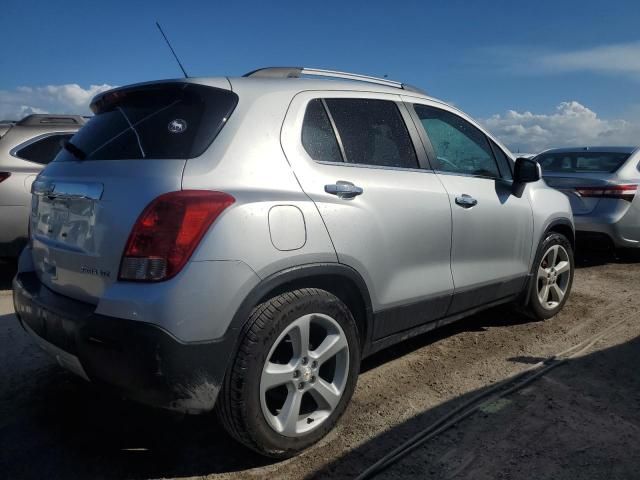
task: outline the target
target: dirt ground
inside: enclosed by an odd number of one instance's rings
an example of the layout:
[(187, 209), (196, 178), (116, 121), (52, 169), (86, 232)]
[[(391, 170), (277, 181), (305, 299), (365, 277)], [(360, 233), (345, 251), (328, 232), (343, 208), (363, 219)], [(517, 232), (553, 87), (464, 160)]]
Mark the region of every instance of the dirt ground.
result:
[[(427, 443), (382, 473), (378, 478), (553, 479), (617, 479), (640, 478), (640, 308), (640, 263), (621, 263), (609, 254), (582, 253), (570, 301), (559, 316), (544, 322), (533, 322), (505, 308), (491, 310), (382, 352), (365, 361), (353, 401), (337, 428), (322, 443), (294, 459), (275, 463), (265, 460), (234, 443), (211, 416), (191, 417), (155, 411), (109, 396), (60, 368), (33, 344), (16, 322), (8, 291), (0, 292), (0, 478), (275, 478), (352, 478), (395, 446), (489, 386), (506, 381), (533, 363), (576, 344), (621, 319), (630, 319), (628, 327), (594, 345), (592, 349), (525, 388), (487, 407)], [(10, 288), (11, 267), (0, 263), (0, 290)]]

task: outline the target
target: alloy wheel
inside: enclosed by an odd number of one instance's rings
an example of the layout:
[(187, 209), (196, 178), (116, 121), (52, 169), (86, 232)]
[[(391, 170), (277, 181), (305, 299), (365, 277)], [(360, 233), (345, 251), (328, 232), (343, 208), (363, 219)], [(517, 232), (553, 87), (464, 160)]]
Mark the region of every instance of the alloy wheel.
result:
[(349, 347), (345, 334), (336, 320), (327, 315), (316, 313), (302, 316), (290, 324), (275, 341), (263, 366), (260, 383), (260, 398), (263, 415), (272, 429), (283, 436), (296, 437), (306, 434), (317, 428), (329, 417), (339, 404), (347, 382), (349, 369)]
[(563, 300), (567, 292), (571, 275), (571, 264), (568, 252), (562, 245), (552, 245), (545, 253), (542, 257), (538, 270), (537, 277), (537, 293), (540, 303), (544, 309), (551, 310), (557, 307)]

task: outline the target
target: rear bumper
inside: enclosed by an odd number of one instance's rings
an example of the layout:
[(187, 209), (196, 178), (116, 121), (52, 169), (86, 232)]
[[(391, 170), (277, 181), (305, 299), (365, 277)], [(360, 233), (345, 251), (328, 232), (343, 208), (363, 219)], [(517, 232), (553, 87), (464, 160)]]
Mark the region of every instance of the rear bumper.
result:
[(590, 214), (574, 214), (574, 221), (577, 232), (581, 233), (606, 235), (612, 242), (614, 247), (623, 248), (629, 248), (640, 247), (640, 198), (635, 198), (631, 203), (625, 200), (604, 198), (599, 200), (595, 209)]
[(573, 217), (577, 234), (597, 234), (606, 235), (612, 242), (615, 247), (620, 248), (629, 248), (640, 247), (640, 223), (636, 224), (630, 224), (624, 218), (617, 221), (609, 221), (605, 218), (576, 215)]
[(56, 358), (61, 365), (90, 381), (114, 389), (123, 396), (148, 405), (191, 413), (211, 410), (214, 406), (235, 342), (233, 330), (219, 340), (211, 342), (183, 343), (157, 325), (96, 314), (94, 305), (77, 301), (53, 292), (41, 283), (34, 272), (18, 273), (13, 282), (13, 296), (16, 314), (21, 323), (43, 349)]

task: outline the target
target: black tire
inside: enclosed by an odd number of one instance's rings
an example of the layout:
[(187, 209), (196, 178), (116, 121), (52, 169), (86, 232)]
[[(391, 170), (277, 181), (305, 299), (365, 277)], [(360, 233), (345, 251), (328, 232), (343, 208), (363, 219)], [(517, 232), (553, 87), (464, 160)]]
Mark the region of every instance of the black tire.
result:
[[(550, 232), (540, 244), (538, 248), (532, 270), (532, 274), (529, 287), (528, 302), (524, 309), (527, 314), (533, 318), (538, 320), (542, 320), (550, 318), (556, 315), (563, 307), (569, 297), (572, 285), (575, 269), (574, 253), (570, 242), (564, 235), (554, 232)], [(537, 275), (538, 269), (545, 255), (553, 245), (560, 245), (568, 254), (568, 259), (570, 266), (569, 277), (564, 296), (555, 308), (545, 308), (539, 298), (538, 293), (538, 279)]]
[[(358, 332), (352, 314), (344, 303), (331, 293), (319, 289), (305, 288), (281, 294), (261, 304), (254, 309), (243, 331), (236, 356), (227, 372), (216, 406), (217, 414), (228, 433), (247, 447), (265, 456), (281, 459), (293, 456), (317, 442), (333, 428), (346, 409), (355, 388), (360, 366), (360, 349)], [(312, 313), (326, 314), (339, 323), (347, 340), (349, 353), (348, 374), (341, 398), (332, 413), (315, 429), (298, 437), (284, 436), (274, 430), (266, 420), (261, 407), (260, 384), (263, 366), (272, 347), (280, 335), (295, 320)]]

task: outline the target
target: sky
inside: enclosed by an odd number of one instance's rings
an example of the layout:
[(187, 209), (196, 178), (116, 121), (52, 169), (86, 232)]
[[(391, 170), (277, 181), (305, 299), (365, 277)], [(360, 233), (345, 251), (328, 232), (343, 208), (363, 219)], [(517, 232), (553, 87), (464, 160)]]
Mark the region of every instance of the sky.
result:
[(239, 75), (263, 66), (305, 66), (349, 71), (400, 80), (421, 87), (431, 95), (451, 103), (476, 118), (515, 152), (536, 151), (549, 147), (586, 144), (640, 144), (640, 2), (613, 0), (537, 0), (528, 2), (495, 0), (351, 1), (173, 1), (59, 1), (3, 0), (0, 17), (3, 45), (0, 57), (0, 118), (17, 119), (28, 113), (86, 113), (91, 97), (108, 88), (144, 81), (182, 76), (154, 23), (160, 21), (190, 76)]

